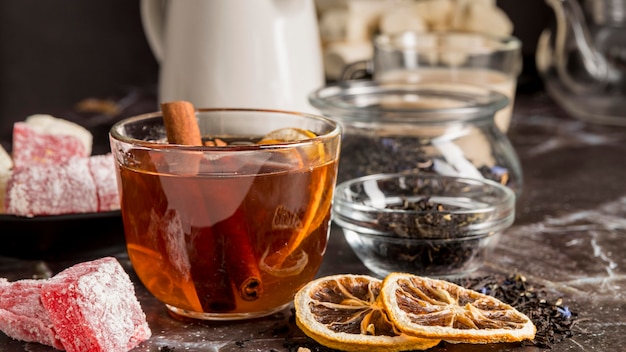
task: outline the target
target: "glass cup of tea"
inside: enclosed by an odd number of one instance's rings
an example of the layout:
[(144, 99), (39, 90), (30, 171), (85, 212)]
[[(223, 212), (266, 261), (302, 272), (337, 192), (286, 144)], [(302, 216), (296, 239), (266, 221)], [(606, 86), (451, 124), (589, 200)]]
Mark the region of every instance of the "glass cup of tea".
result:
[(374, 37), (373, 42), (374, 53), (372, 60), (353, 63), (345, 68), (342, 79), (347, 80), (360, 75), (366, 70), (375, 81), (385, 83), (419, 83), (422, 88), (427, 84), (438, 90), (443, 89), (458, 92), (465, 92), (473, 94), (494, 91), (504, 94), (509, 100), (507, 107), (498, 112), (495, 118), (496, 124), (501, 131), (506, 132), (510, 124), (518, 76), (522, 68), (521, 43), (516, 37), (498, 37), (485, 34), (447, 31), (423, 33), (411, 31), (388, 34), (380, 34)]
[(329, 235), (331, 206), (336, 179), (341, 130), (338, 124), (326, 118), (302, 113), (247, 109), (197, 109), (195, 113), (204, 146), (190, 146), (168, 143), (161, 111), (119, 121), (110, 131), (111, 148), (116, 161), (122, 213), (128, 252), (133, 268), (146, 288), (175, 315), (208, 320), (231, 320), (253, 318), (268, 315), (283, 309), (290, 303), (295, 292), (314, 277), (321, 263)]

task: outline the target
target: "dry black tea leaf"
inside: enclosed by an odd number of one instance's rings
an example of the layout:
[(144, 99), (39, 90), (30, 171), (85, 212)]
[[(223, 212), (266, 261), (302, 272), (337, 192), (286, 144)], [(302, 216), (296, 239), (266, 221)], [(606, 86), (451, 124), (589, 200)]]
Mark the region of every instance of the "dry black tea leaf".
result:
[(513, 275), (508, 277), (501, 277), (491, 276), (476, 278), (457, 280), (457, 284), (494, 297), (512, 306), (529, 317), (538, 329), (534, 340), (521, 342), (522, 344), (531, 345), (543, 348), (549, 348), (565, 339), (573, 336), (573, 328), (578, 320), (576, 312), (570, 311), (569, 307), (563, 304), (562, 299), (550, 300), (544, 288), (529, 284), (522, 275)]
[[(384, 136), (376, 134), (366, 133), (362, 134), (345, 134), (342, 139), (341, 156), (339, 170), (338, 183), (354, 178), (381, 173), (393, 173), (410, 171), (427, 174), (437, 174), (434, 163), (432, 140), (410, 136)], [(477, 165), (478, 171), (487, 179), (506, 185), (512, 186), (509, 171), (504, 167), (496, 165), (492, 166)]]
[[(401, 271), (418, 273), (427, 273), (431, 275), (446, 275), (447, 273), (463, 271), (464, 267), (474, 267), (473, 263), (482, 262), (490, 240), (489, 236), (476, 237), (471, 234), (467, 229), (473, 224), (479, 223), (484, 220), (482, 215), (470, 212), (466, 213), (452, 213), (456, 208), (449, 205), (430, 201), (430, 197), (426, 197), (414, 200), (403, 198), (400, 204), (388, 204), (386, 208), (396, 210), (404, 210), (408, 212), (380, 212), (377, 221), (379, 229), (386, 233), (392, 233), (393, 237), (387, 236), (378, 245), (370, 246), (369, 253), (373, 259), (382, 262), (393, 260), (394, 271)], [(424, 193), (423, 189), (419, 192)]]

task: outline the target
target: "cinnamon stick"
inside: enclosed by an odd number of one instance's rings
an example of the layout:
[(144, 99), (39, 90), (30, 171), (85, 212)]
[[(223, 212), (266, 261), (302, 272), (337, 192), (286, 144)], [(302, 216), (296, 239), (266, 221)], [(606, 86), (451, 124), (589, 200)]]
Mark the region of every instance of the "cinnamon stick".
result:
[[(215, 231), (225, 238), (225, 255), (226, 267), (231, 277), (233, 283), (242, 299), (248, 301), (253, 301), (261, 297), (263, 289), (258, 262), (255, 257), (246, 226), (246, 222), (241, 220), (246, 216), (244, 209), (239, 206), (231, 216), (215, 225)], [(220, 192), (223, 194), (227, 192)]]
[(202, 140), (200, 131), (196, 120), (194, 107), (190, 102), (184, 101), (165, 102), (161, 104), (161, 108), (167, 136), (169, 143), (194, 146), (202, 146)]
[(225, 257), (224, 245), (225, 247), (224, 238), (218, 233), (213, 232), (212, 227), (204, 227), (200, 228), (192, 228), (190, 237), (191, 239), (189, 255), (191, 276), (201, 305), (204, 312), (227, 312), (236, 309), (236, 301), (230, 285), (230, 279), (226, 270), (225, 262), (229, 259)]
[[(258, 299), (262, 291), (262, 284), (256, 260), (252, 251), (248, 232), (242, 228), (244, 213), (239, 209), (239, 205), (235, 205), (236, 211), (232, 216), (209, 227), (198, 229), (191, 243), (190, 262), (198, 296), (205, 311), (227, 311), (236, 309), (233, 294), (228, 283), (232, 281), (242, 299), (248, 301)], [(190, 102), (182, 101), (162, 103), (163, 118), (169, 143), (201, 146), (203, 143), (195, 115), (195, 110)], [(209, 208), (206, 203), (196, 205), (204, 208), (206, 216), (210, 216)], [(219, 199), (213, 199), (221, 203), (226, 200)], [(219, 258), (221, 263), (215, 261)], [(196, 194), (201, 194), (199, 189)]]

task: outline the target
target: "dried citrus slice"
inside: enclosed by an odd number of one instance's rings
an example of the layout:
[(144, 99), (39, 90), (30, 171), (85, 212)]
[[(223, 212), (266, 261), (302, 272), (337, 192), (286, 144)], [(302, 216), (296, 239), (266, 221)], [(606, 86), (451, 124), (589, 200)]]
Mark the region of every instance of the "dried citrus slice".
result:
[(446, 281), (426, 278), (404, 273), (391, 273), (383, 281), (380, 298), (391, 320), (400, 330), (409, 335), (444, 340), (452, 342), (483, 343), (511, 342), (534, 338), (536, 328), (529, 318), (511, 306), (493, 297), (481, 294)]
[(267, 144), (283, 142), (287, 142), (298, 141), (313, 138), (317, 136), (316, 134), (311, 131), (299, 128), (283, 128), (271, 131), (262, 138), (259, 142), (259, 144)]
[[(270, 266), (267, 262), (267, 257), (269, 253), (269, 248), (265, 250), (265, 251), (260, 260), (259, 265), (260, 269), (269, 274), (276, 277), (287, 277), (300, 274), (305, 268), (308, 263), (309, 258), (307, 253), (301, 250), (298, 252), (292, 252), (288, 257), (283, 259), (279, 266)], [(274, 252), (274, 254), (279, 255), (278, 252)]]
[(441, 340), (419, 338), (407, 335), (401, 332), (390, 322), (384, 309), (377, 302), (382, 283), (378, 279), (364, 275), (351, 275), (346, 274), (325, 277), (314, 280), (298, 291), (295, 297), (294, 302), (296, 313), (296, 323), (304, 333), (324, 346), (345, 351), (390, 351), (423, 350), (437, 345)]
[[(309, 185), (309, 205), (301, 219), (301, 226), (288, 242), (285, 247), (268, 255), (264, 255), (259, 266), (269, 274), (277, 276), (285, 276), (291, 274), (297, 274), (304, 268), (297, 266), (293, 267), (285, 266), (286, 261), (291, 257), (297, 256), (303, 258), (296, 251), (309, 234), (321, 224), (329, 210), (331, 203), (327, 198), (332, 198), (332, 191), (328, 184), (328, 173), (319, 170), (311, 172), (312, 181)], [(258, 144), (267, 144), (279, 142), (288, 142), (305, 140), (317, 137), (314, 132), (299, 128), (282, 128), (270, 132), (263, 137)], [(314, 163), (314, 160), (323, 160), (325, 155), (324, 145), (320, 143), (315, 143), (309, 146), (302, 146), (298, 157), (302, 165)], [(295, 264), (302, 264), (306, 265), (307, 261), (298, 260)], [(327, 207), (322, 209), (321, 205)]]

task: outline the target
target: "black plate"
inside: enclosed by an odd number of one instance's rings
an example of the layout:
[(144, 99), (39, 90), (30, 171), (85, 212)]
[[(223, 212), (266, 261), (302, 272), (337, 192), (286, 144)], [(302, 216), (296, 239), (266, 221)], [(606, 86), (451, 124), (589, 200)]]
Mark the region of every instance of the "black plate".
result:
[(4, 214), (0, 215), (0, 255), (16, 258), (34, 260), (52, 260), (94, 258), (119, 252), (125, 250), (125, 243), (122, 219), (120, 210), (109, 212), (59, 215), (53, 216), (38, 216), (30, 218)]

